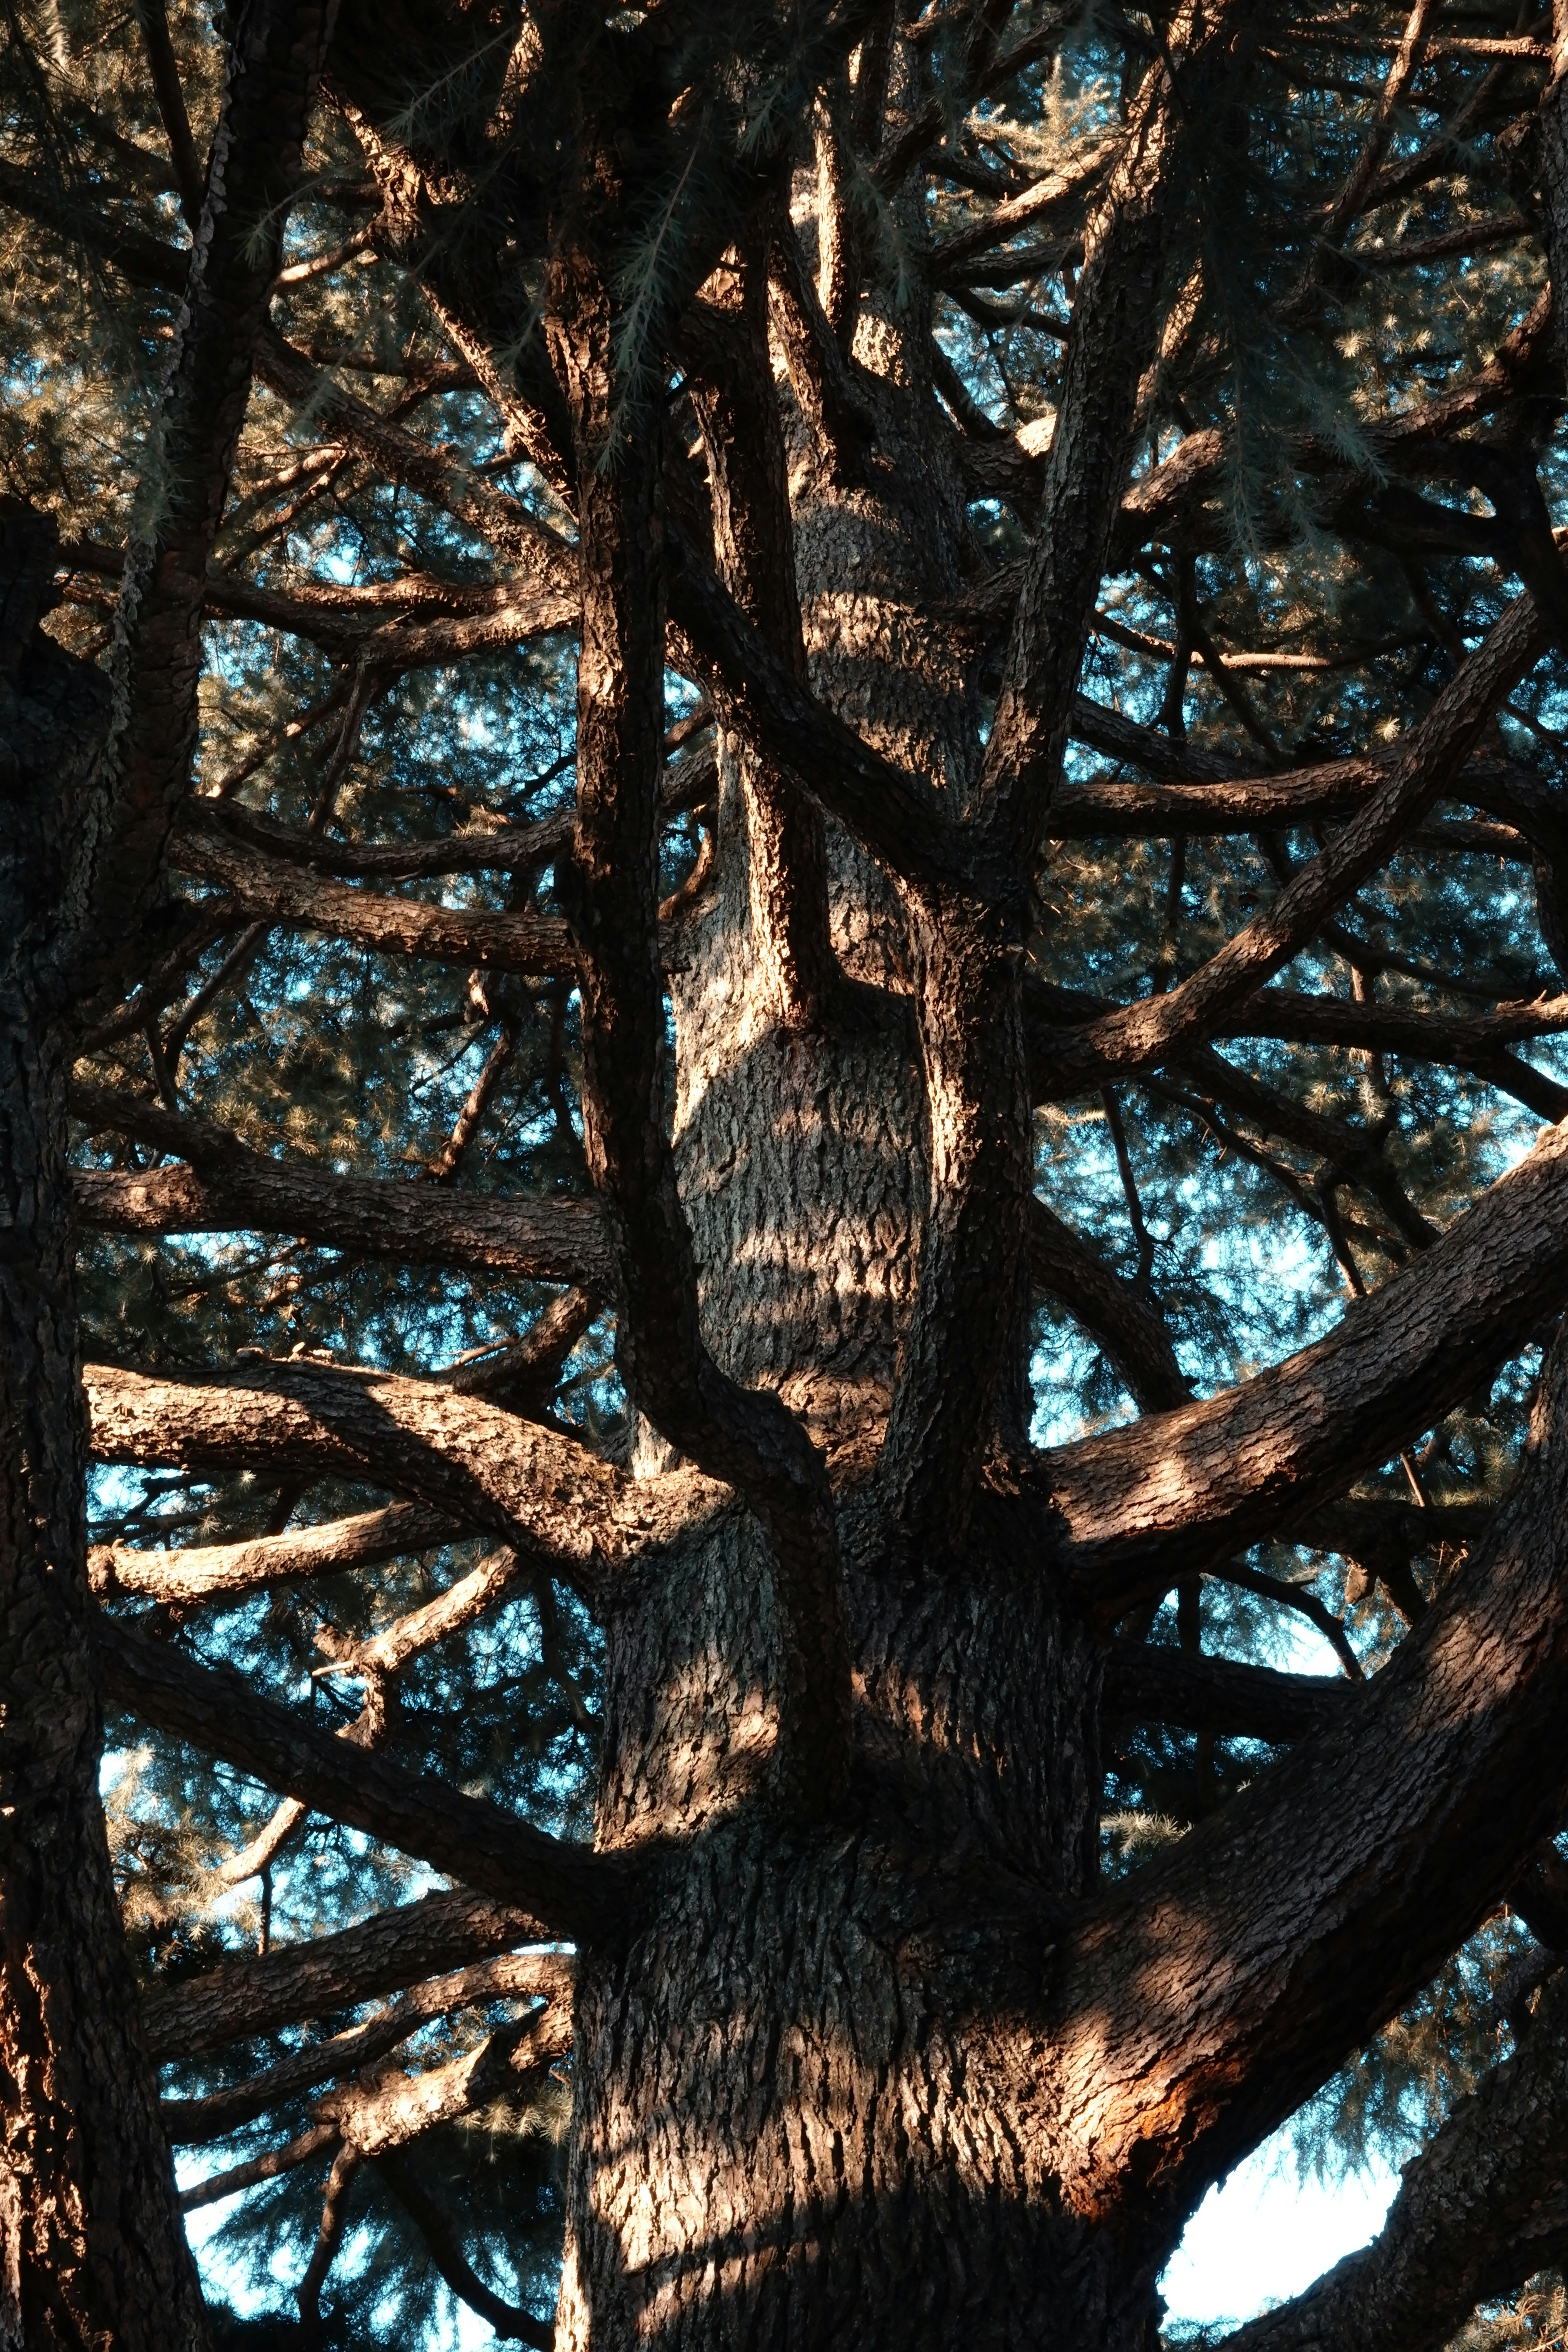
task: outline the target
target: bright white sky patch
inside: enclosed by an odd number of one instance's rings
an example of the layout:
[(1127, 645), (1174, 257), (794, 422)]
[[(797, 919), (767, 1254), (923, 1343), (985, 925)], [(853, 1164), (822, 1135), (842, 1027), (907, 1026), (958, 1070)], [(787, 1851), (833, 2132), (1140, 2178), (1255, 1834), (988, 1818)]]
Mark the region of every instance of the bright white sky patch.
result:
[(1242, 2323), (1273, 2303), (1289, 2300), (1343, 2257), (1376, 2237), (1399, 2184), (1398, 2172), (1380, 2164), (1336, 2182), (1298, 2179), (1286, 2126), (1209, 2193), (1192, 2220), (1160, 2284), (1167, 2305), (1166, 2322)]

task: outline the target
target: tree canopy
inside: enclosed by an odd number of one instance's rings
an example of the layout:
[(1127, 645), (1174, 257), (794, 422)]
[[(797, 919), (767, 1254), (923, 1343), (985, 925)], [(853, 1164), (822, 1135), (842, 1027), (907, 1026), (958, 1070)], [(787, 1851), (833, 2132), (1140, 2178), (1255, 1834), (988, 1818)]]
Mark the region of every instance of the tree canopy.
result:
[[(1306, 2162), (1417, 2157), (1386, 2235), (1283, 2312), (1226, 2337), (1227, 2352), (1548, 2341), (1568, 2216), (1562, 1357), (1550, 1349), (1568, 1295), (1568, 14), (1454, 0), (233, 5), (17, 0), (0, 31), (0, 822), (10, 827), (6, 1016), (68, 1037), (69, 1190), (89, 1456), (85, 1569), (107, 1707), (103, 1798), (147, 2055), (222, 2342), (453, 2342), (459, 2305), (507, 2337), (549, 2343), (569, 2198), (575, 1959), (658, 1913), (658, 1870), (723, 1825), (730, 1787), (613, 1836), (606, 1630), (662, 1562), (729, 1545), (732, 1577), (771, 1595), (778, 1673), (724, 1706), (724, 1771), (766, 1748), (761, 1802), (785, 1853), (853, 1812), (879, 1668), (863, 1648), (857, 1580), (953, 1576), (978, 1549), (1090, 1629), (1100, 1748), (1018, 1945), (1055, 1953), (1051, 1999), (1129, 2018), (1165, 1954), (1194, 2019), (1226, 2021), (1062, 2093), (1098, 2117), (1075, 2178), (1097, 2216), (1134, 2179), (1167, 2249), (1210, 2180), (1289, 2115)], [(726, 1075), (763, 1032), (845, 1042), (843, 1088), (880, 1136), (862, 1205), (832, 1157), (716, 1138)], [(49, 688), (99, 764), (89, 788), (34, 715)], [(41, 1259), (0, 1235), (0, 1280), (33, 1312)], [(855, 1343), (825, 1371), (790, 1318)]]

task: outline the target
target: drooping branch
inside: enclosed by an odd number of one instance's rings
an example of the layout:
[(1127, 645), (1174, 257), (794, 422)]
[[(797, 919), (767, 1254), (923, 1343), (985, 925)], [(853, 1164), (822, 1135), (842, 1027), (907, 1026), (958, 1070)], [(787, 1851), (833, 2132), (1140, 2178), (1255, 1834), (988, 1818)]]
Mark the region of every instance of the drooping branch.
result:
[(1415, 1992), (1514, 1878), (1568, 1803), (1568, 1760), (1551, 1729), (1568, 1698), (1568, 1342), (1559, 1336), (1544, 1369), (1524, 1469), (1488, 1535), (1388, 1665), (1360, 1692), (1351, 1719), (1310, 1739), (1073, 1931), (1058, 1963), (1054, 2004), (1068, 2045), (1058, 2075), (1065, 2109), (1075, 2114), (1084, 2170), (1071, 2191), (1086, 2211), (1110, 2212), (1135, 2179), (1156, 2210), (1188, 2212), (1201, 2189), (1284, 2117)]
[(170, 1645), (122, 1622), (107, 1622), (100, 1649), (106, 1694), (136, 1714), (326, 1813), (445, 1870), (503, 1902), (526, 1905), (549, 1932), (591, 1938), (636, 1905), (637, 1868), (562, 1843), (489, 1801), (468, 1798), (321, 1730), (309, 1720), (257, 1695), (231, 1670), (204, 1668)]
[(1568, 1301), (1568, 1129), (1546, 1131), (1529, 1156), (1449, 1226), (1438, 1241), (1367, 1298), (1352, 1303), (1333, 1334), (1249, 1381), (1200, 1402), (1038, 1456), (1038, 1492), (1049, 1496), (1058, 1564), (1107, 1622), (1218, 1557), (1291, 1527), (1454, 1408)]
[(1568, 2228), (1568, 1979), (1560, 1974), (1547, 1988), (1521, 2048), (1485, 2076), (1477, 2091), (1462, 2101), (1418, 2159), (1407, 2166), (1381, 2233), (1368, 2248), (1345, 2258), (1302, 2294), (1224, 2338), (1216, 2352), (1420, 2352), (1447, 2339), (1478, 2304), (1515, 2291), (1536, 2271), (1560, 2262)]
[(1131, 1283), (1115, 1273), (1089, 1244), (1037, 1197), (1030, 1204), (1027, 1240), (1029, 1271), (1035, 1283), (1080, 1321), (1104, 1349), (1143, 1411), (1163, 1412), (1179, 1407), (1191, 1398), (1191, 1386), (1182, 1372), (1167, 1328), (1157, 1311)]
[(487, 2321), (502, 2341), (518, 2340), (536, 2347), (536, 2352), (549, 2352), (554, 2339), (554, 2326), (509, 2305), (481, 2280), (463, 2253), (457, 2230), (421, 2181), (416, 2168), (398, 2151), (388, 2149), (373, 2159), (377, 2173), (408, 2213), (422, 2235), (435, 2268), (454, 2294)]
[(150, 2053), (158, 2061), (202, 2053), (233, 2042), (394, 1993), (538, 1939), (538, 1922), (527, 1913), (461, 1890), (433, 1895), (360, 1921), (356, 1926), (255, 1958), (232, 1960), (206, 1972), (153, 1991), (142, 2006), (142, 2033)]

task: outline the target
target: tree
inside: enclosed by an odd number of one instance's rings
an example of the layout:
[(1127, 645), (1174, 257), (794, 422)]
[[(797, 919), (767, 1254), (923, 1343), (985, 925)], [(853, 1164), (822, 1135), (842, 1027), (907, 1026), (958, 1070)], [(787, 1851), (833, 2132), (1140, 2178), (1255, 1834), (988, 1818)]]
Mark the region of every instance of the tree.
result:
[[(1568, 1092), (1546, 1064), (1568, 1020), (1561, 762), (1568, 588), (1555, 537), (1568, 258), (1568, 16), (1384, 6), (886, 5), (378, 9), (243, 0), (219, 22), (143, 0), (123, 19), (66, 5), (7, 15), (0, 184), (12, 298), (0, 536), (5, 950), (0, 1928), (0, 2344), (418, 2341), (452, 2294), (515, 2339), (555, 2343), (1154, 2346), (1160, 2271), (1205, 2189), (1283, 2120), (1424, 2139), (1382, 2240), (1231, 2347), (1429, 2346), (1522, 2292), (1563, 2248), (1568, 1670)], [(288, 2248), (299, 2324), (204, 2315), (179, 2211), (245, 2191), (221, 2242), (257, 2278)], [(1283, 1670), (1303, 1621), (1333, 1643), (1340, 1679)], [(177, 2193), (168, 2146), (230, 2151)]]

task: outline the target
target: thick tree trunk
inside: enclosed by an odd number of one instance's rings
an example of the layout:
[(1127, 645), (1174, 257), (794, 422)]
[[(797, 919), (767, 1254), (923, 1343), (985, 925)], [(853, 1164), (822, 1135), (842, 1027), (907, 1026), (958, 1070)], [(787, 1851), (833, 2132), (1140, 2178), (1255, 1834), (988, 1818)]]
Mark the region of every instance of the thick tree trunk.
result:
[[(1004, 1869), (1027, 1906), (1083, 1893), (1097, 1868), (1099, 1650), (1061, 1616), (1043, 1578), (988, 1536), (983, 1503), (961, 1561), (887, 1563), (868, 1472), (876, 1463), (911, 1311), (930, 1202), (928, 1108), (909, 992), (914, 978), (901, 906), (887, 879), (831, 825), (827, 854), (834, 948), (854, 987), (818, 1027), (782, 1026), (773, 973), (756, 944), (759, 842), (745, 764), (722, 746), (716, 875), (670, 977), (677, 1034), (676, 1162), (697, 1264), (705, 1342), (732, 1378), (777, 1391), (804, 1419), (836, 1470), (855, 1672), (855, 1761), (849, 1812), (822, 1834), (790, 1838), (766, 1809), (782, 1672), (767, 1547), (753, 1520), (735, 1517), (637, 1566), (611, 1601), (598, 1844), (622, 1850), (715, 1830), (660, 1893), (658, 1925), (620, 1949), (587, 1954), (577, 2000), (574, 2138), (558, 2347), (774, 2346), (1148, 2347), (1154, 2340), (1153, 2269), (1064, 2210), (1017, 2018), (1040, 1988), (998, 1984), (975, 1929)], [(958, 591), (962, 538), (939, 464), (890, 440), (890, 467), (843, 491), (796, 439), (792, 486), (805, 636), (814, 686), (879, 748), (961, 794), (978, 733), (971, 681), (950, 636), (915, 621), (916, 606)], [(866, 356), (889, 375), (910, 364), (895, 331), (873, 319), (861, 327)], [(641, 1456), (651, 1470), (670, 1458), (646, 1432)]]

